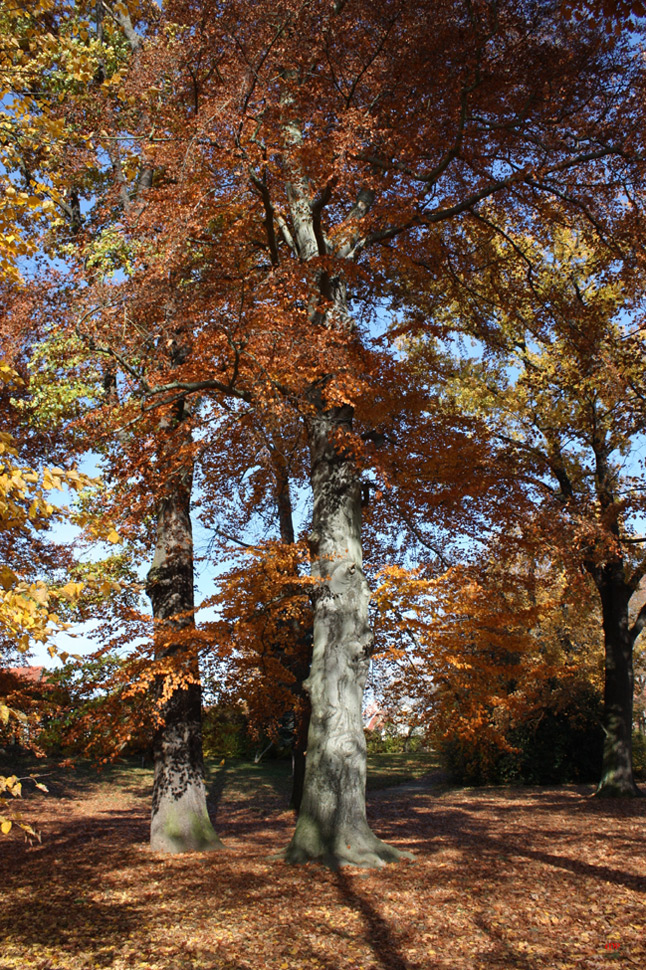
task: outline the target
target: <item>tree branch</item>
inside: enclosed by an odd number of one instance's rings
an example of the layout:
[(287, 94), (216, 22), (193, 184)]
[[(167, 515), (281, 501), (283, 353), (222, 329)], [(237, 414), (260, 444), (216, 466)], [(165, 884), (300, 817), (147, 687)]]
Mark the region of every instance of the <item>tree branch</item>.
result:
[[(454, 205), (441, 208), (426, 214), (421, 212), (405, 222), (370, 234), (362, 239), (357, 241), (352, 250), (354, 255), (373, 243), (391, 240), (413, 228), (423, 228), (455, 217), (472, 209), (481, 202), (512, 186), (525, 184), (539, 191), (556, 195), (571, 204), (578, 206), (601, 232), (601, 228), (580, 201), (561, 193), (543, 180), (554, 174), (560, 173), (592, 161), (597, 161), (612, 155), (624, 155), (617, 149), (607, 146), (562, 161), (547, 168), (537, 176), (533, 169), (526, 167), (503, 178), (494, 180)], [(425, 178), (414, 174), (409, 170), (405, 172), (416, 181), (424, 182)], [(394, 162), (388, 164), (384, 162), (383, 168), (394, 167), (403, 170)]]
[(261, 196), (265, 213), (265, 218), (264, 222), (271, 259), (272, 266), (278, 266), (279, 262), (279, 258), (278, 245), (274, 226), (275, 220), (274, 209), (266, 179), (266, 177), (260, 178), (249, 166), (249, 177)]
[(137, 52), (143, 41), (142, 37), (136, 33), (129, 14), (126, 8), (121, 4), (114, 10), (103, 0), (102, 5), (107, 14), (120, 25), (133, 52)]

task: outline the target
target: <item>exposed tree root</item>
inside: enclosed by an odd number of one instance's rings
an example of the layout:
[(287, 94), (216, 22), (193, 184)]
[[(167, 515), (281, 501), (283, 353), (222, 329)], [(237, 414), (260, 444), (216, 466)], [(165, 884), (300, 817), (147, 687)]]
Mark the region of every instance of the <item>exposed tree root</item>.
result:
[(335, 870), (347, 866), (353, 866), (369, 869), (383, 868), (387, 864), (399, 861), (403, 859), (414, 860), (414, 853), (399, 849), (384, 842), (369, 832), (360, 836), (349, 836), (345, 839), (324, 840), (319, 838), (295, 838), (278, 856), (288, 863), (297, 865), (312, 862), (316, 862)]

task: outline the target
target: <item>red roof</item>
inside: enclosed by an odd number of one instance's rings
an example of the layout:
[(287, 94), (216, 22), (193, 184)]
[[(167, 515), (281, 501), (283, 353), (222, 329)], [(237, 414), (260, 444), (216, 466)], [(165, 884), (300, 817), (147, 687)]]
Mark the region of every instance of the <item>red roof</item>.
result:
[(38, 683), (44, 680), (46, 668), (43, 666), (25, 666), (21, 667), (14, 667), (6, 668), (6, 672), (14, 676), (34, 683)]

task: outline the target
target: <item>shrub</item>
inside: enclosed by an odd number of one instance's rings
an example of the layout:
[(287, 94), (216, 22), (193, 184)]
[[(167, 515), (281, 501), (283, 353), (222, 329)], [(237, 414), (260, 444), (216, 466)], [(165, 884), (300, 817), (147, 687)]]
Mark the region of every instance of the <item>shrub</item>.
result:
[[(593, 782), (598, 780), (601, 767), (603, 732), (601, 725), (602, 701), (599, 692), (588, 683), (569, 684), (566, 693), (562, 685), (554, 685), (554, 689), (540, 706), (534, 706), (524, 719), (504, 731), (501, 745), (492, 734), (483, 731), (471, 738), (455, 737), (439, 741), (438, 750), (444, 767), (451, 780), (459, 784), (477, 785), (488, 784), (562, 784), (570, 782)], [(496, 713), (491, 710), (492, 721)]]
[(247, 718), (240, 710), (234, 707), (220, 705), (206, 709), (203, 714), (202, 730), (204, 755), (209, 758), (213, 757), (242, 758), (250, 756), (254, 750), (254, 745), (249, 735)]
[(633, 765), (634, 775), (637, 780), (646, 781), (646, 735), (635, 732), (633, 735)]

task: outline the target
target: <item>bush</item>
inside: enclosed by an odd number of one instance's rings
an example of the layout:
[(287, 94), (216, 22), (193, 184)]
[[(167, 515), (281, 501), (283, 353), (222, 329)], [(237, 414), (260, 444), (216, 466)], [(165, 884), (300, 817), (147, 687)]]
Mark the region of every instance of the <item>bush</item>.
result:
[(403, 735), (387, 728), (382, 732), (376, 731), (364, 731), (368, 754), (414, 753), (425, 750), (423, 738), (417, 736)]
[(633, 735), (633, 764), (634, 776), (637, 780), (646, 781), (646, 736), (640, 733), (635, 732)]
[[(533, 709), (522, 722), (504, 731), (503, 748), (486, 731), (471, 739), (457, 737), (438, 742), (438, 751), (444, 768), (452, 782), (469, 785), (504, 784), (556, 785), (572, 782), (596, 782), (600, 774), (603, 743), (603, 732), (601, 724), (602, 702), (600, 694), (588, 684), (569, 685), (567, 695), (557, 687), (541, 707)], [(568, 703), (565, 707), (563, 700), (566, 695)]]
[(247, 719), (243, 713), (235, 707), (215, 706), (204, 711), (202, 725), (203, 747), (205, 757), (245, 758), (251, 755), (255, 749), (253, 743), (249, 736)]

